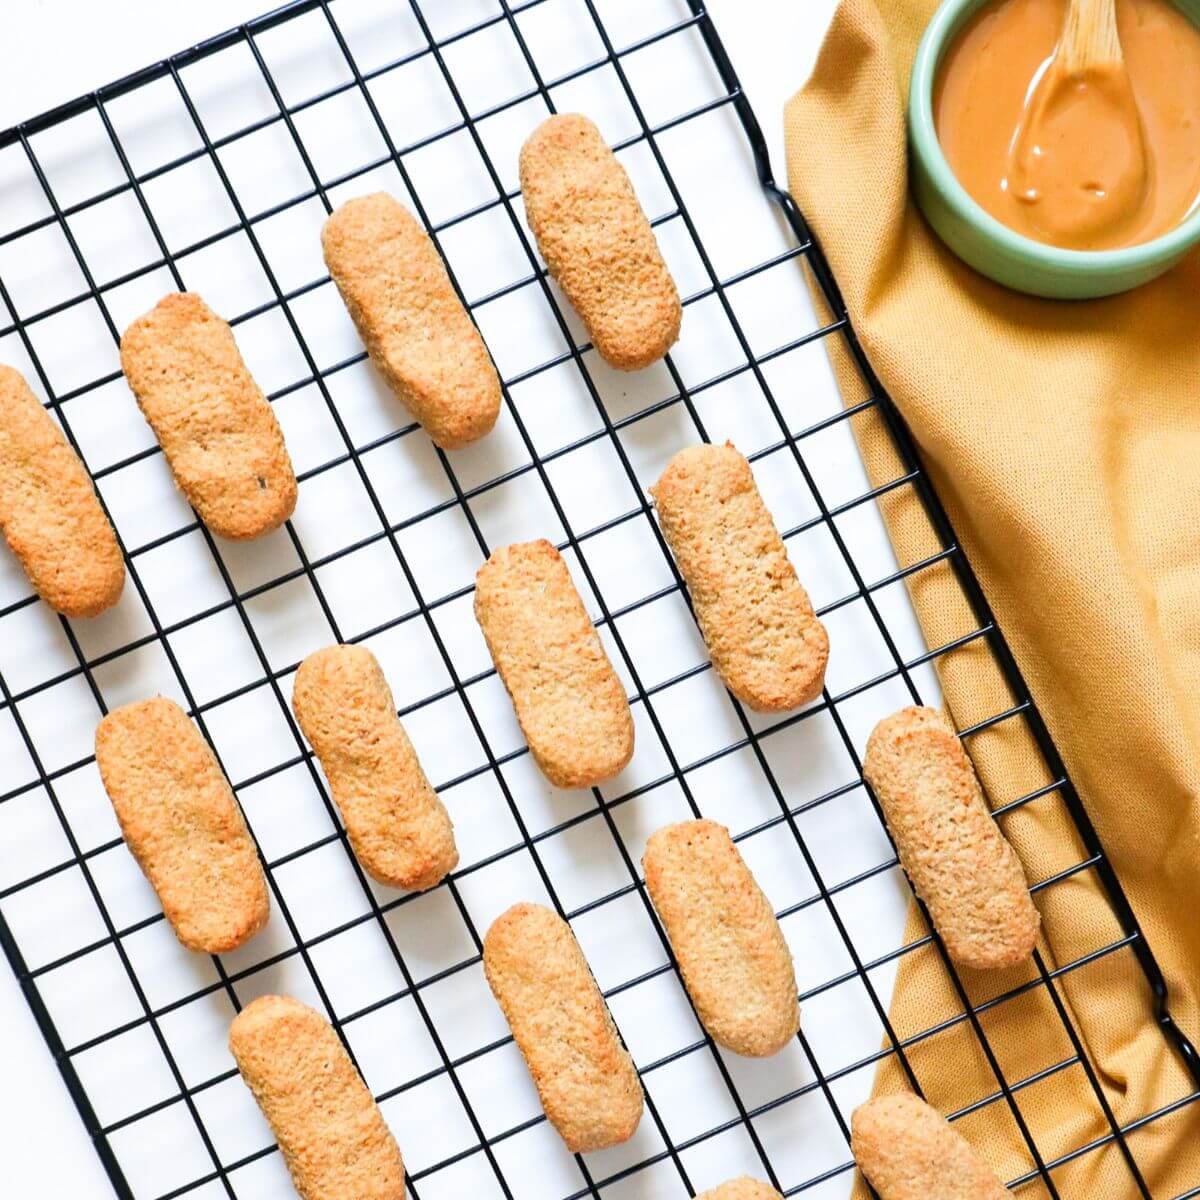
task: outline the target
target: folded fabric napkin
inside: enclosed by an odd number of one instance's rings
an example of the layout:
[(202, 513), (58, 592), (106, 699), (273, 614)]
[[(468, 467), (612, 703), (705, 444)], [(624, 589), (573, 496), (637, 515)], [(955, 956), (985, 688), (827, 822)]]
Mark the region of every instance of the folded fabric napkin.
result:
[[(1200, 322), (1200, 255), (1132, 294), (1089, 302), (1047, 302), (1002, 289), (966, 267), (932, 234), (908, 196), (903, 103), (913, 54), (935, 0), (843, 0), (809, 83), (784, 110), (790, 187), (832, 265), (862, 348), (914, 434), (920, 454), (1168, 980), (1173, 1013), (1192, 1040), (1200, 1040)], [(1151, 995), (1128, 949), (1059, 977), (1055, 995), (1043, 983), (983, 1014), (983, 1033), (1010, 1084), (1073, 1058), (1077, 1050), (1056, 1007), (1056, 996), (1095, 1074), (1076, 1061), (1022, 1086), (1013, 1097), (1046, 1162), (1106, 1135), (1098, 1088), (1124, 1123), (1190, 1095), (1194, 1086), (1154, 1023)], [(1200, 1102), (1130, 1132), (1125, 1150), (1112, 1141), (1054, 1170), (1062, 1197), (1137, 1196), (1125, 1154), (1133, 1155), (1154, 1195), (1173, 1196), (1200, 1184)], [(931, 1103), (949, 1112), (1001, 1090), (970, 1022), (961, 1020), (906, 1051)], [(1121, 936), (1093, 872), (1083, 872), (1039, 894), (1046, 929), (1042, 948), (1049, 971)], [(972, 739), (971, 752), (994, 805), (1050, 782), (1026, 726), (1010, 720)], [(1034, 882), (1087, 857), (1055, 795), (1013, 811), (1004, 826)], [(890, 1018), (901, 1039), (962, 1014), (962, 1005), (935, 953), (921, 950), (902, 959)], [(1004, 707), (1005, 685), (982, 641), (939, 661), (946, 702), (960, 727)], [(910, 589), (927, 638), (936, 647), (974, 625), (951, 571), (945, 565), (914, 575)], [(1033, 1169), (1033, 1159), (1006, 1100), (969, 1114), (960, 1125), (1006, 1179)], [(898, 492), (885, 502), (885, 515), (901, 563), (915, 562), (937, 546), (915, 499)], [(876, 482), (895, 476), (893, 453), (878, 421), (854, 418), (868, 468)], [(965, 972), (967, 991), (975, 1002), (1040, 976), (1029, 968), (990, 976)], [(893, 1055), (882, 1064), (876, 1086), (885, 1092), (905, 1085)], [(834, 350), (845, 392), (853, 376)], [(1044, 1185), (1032, 1182), (1020, 1195), (1044, 1195)]]

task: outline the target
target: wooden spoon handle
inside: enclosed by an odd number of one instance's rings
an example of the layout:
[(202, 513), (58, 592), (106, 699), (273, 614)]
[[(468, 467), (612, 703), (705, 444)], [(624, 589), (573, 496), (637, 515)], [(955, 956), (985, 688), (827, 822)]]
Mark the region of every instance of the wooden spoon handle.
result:
[(1064, 67), (1069, 74), (1080, 74), (1101, 64), (1112, 63), (1120, 64), (1123, 60), (1116, 19), (1115, 0), (1070, 0), (1059, 52)]

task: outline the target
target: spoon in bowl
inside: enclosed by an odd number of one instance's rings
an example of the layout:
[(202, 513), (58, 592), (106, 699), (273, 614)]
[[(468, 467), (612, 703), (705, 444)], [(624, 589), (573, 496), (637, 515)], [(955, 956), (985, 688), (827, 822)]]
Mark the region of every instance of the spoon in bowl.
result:
[(1010, 148), (1008, 180), (1016, 199), (1030, 206), (1032, 220), (1054, 244), (1077, 249), (1093, 249), (1114, 242), (1137, 219), (1151, 184), (1153, 165), (1146, 146), (1141, 117), (1120, 44), (1114, 0), (1070, 0), (1062, 34), (1054, 54), (1045, 63), (1031, 85), (1023, 115)]

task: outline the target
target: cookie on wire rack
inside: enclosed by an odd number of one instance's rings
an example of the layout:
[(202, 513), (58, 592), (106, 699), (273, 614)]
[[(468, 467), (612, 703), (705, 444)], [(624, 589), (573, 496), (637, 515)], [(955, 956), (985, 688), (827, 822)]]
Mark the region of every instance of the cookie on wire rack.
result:
[(297, 483), (281, 430), (269, 402), (245, 365), (230, 327), (196, 293), (171, 293), (129, 327), (120, 340), (121, 367), (142, 412), (157, 437), (176, 482), (204, 524), (217, 536), (238, 540), (257, 538), (277, 528), (293, 514), (297, 498)]
[(624, 769), (633, 754), (634, 728), (627, 697), (557, 549), (545, 539), (498, 548), (477, 572), (474, 611), (499, 674), (511, 698), (521, 728), (536, 763), (553, 785), (564, 788), (587, 788), (606, 781)]
[(710, 820), (693, 820), (667, 825), (649, 836), (642, 862), (647, 890), (666, 932), (690, 997), (704, 1027), (717, 1043), (739, 1054), (762, 1058), (779, 1052), (799, 1030), (797, 987), (792, 957), (772, 908), (723, 825)]
[(982, 970), (1016, 966), (1031, 958), (1040, 927), (1040, 916), (1032, 901), (1021, 863), (988, 809), (974, 770), (956, 733), (935, 709), (910, 706), (880, 721), (869, 738), (862, 771), (880, 803), (903, 866), (918, 896), (923, 900), (951, 958), (960, 965)]
[(547, 907), (521, 902), (500, 915), (489, 928), (482, 947), (485, 975), (510, 1027), (538, 1091), (546, 1115), (572, 1153), (599, 1150), (626, 1142), (637, 1129), (643, 1109), (642, 1089), (633, 1061), (622, 1043), (607, 1007), (570, 926)]
[(441, 449), (457, 449), (487, 434), (496, 423), (501, 401), (500, 381), (482, 337), (455, 291), (439, 252), (416, 219), (391, 195), (380, 192), (346, 201), (326, 221), (320, 236), (326, 264), (373, 362), (392, 390)]
[(969, 1142), (948, 1123), (939, 1112), (910, 1092), (873, 1098), (857, 1108), (852, 1117), (852, 1151), (860, 1170), (883, 1200), (1008, 1200), (1010, 1194)]
[(729, 442), (723, 446), (703, 444), (677, 451), (651, 490), (662, 531), (689, 590), (695, 615), (716, 671), (736, 697), (755, 711), (775, 712), (793, 709), (816, 698), (822, 691), (830, 641), (787, 555), (786, 547), (758, 490), (748, 461)]
[(119, 545), (84, 464), (18, 371), (0, 364), (0, 530), (42, 599), (59, 613), (69, 617), (96, 616), (116, 603), (124, 587), (125, 571)]
[(293, 706), (299, 724), (322, 765), (356, 857), (373, 879), (388, 886), (417, 891), (433, 887), (459, 862), (450, 818), (422, 769), (415, 750), (398, 717), (390, 688), (374, 655), (362, 646), (332, 645), (307, 656), (298, 668), (294, 681)]
[(723, 1183), (698, 1195), (695, 1200), (782, 1200), (780, 1193), (766, 1182), (747, 1176), (740, 1176)]
[(102, 719), (95, 733), (95, 756), (103, 784), (112, 803), (126, 843), (159, 897), (164, 913), (184, 947), (215, 954), (231, 951), (245, 944), (266, 925), (269, 915), (268, 888), (252, 837), (231, 788), (211, 748), (181, 708), (169, 699), (159, 697), (118, 707)]
[(333, 1028), (319, 1013), (290, 997), (265, 995), (253, 1001), (232, 1022), (228, 1042), (239, 1071), (275, 1135), (297, 1192), (305, 1200), (404, 1200), (404, 1169), (400, 1150), (377, 1105)]
[(643, 368), (663, 357), (679, 337), (682, 312), (678, 291), (661, 254), (651, 226), (624, 169), (591, 120), (581, 114), (562, 114), (549, 117), (527, 138), (520, 155), (520, 179), (527, 220), (549, 270), (581, 318), (598, 353), (610, 365), (623, 371)]

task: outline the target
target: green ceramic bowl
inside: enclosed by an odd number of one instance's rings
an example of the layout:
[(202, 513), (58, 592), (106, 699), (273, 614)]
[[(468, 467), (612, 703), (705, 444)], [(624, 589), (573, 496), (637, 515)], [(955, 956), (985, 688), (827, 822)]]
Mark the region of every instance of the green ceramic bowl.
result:
[[(925, 30), (914, 61), (910, 86), (908, 120), (912, 187), (919, 207), (942, 240), (962, 259), (981, 273), (1011, 288), (1040, 296), (1064, 299), (1092, 298), (1126, 291), (1162, 274), (1200, 242), (1200, 207), (1194, 209), (1177, 228), (1160, 237), (1140, 245), (1109, 251), (1083, 251), (1059, 249), (1022, 236), (989, 215), (960, 185), (945, 158), (936, 134), (932, 107), (933, 83), (945, 50), (974, 13), (989, 0), (944, 0)], [(1200, 25), (1200, 0), (1176, 0), (1179, 9)]]

